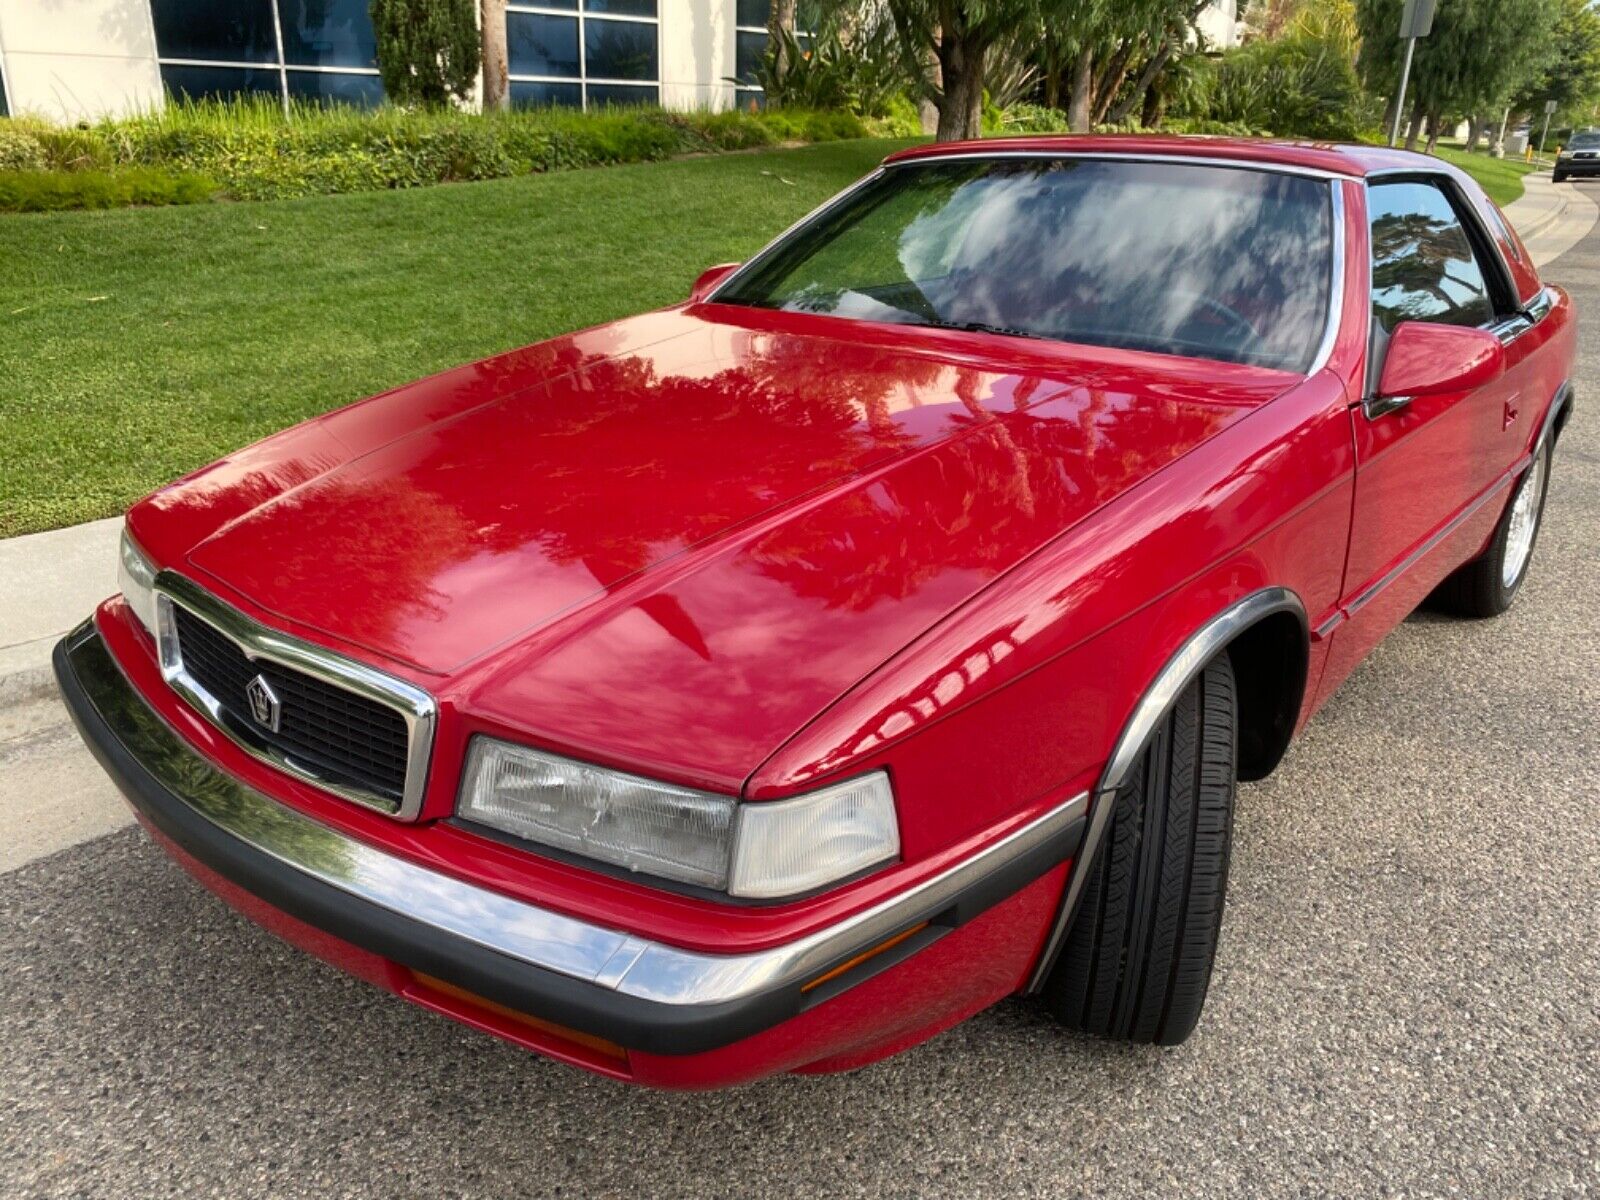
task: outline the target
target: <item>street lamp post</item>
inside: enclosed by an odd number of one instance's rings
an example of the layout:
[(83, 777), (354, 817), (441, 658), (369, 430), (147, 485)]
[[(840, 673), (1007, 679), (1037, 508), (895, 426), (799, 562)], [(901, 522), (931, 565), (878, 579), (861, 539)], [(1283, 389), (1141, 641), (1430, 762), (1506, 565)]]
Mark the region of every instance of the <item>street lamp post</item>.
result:
[(1391, 148), (1397, 143), (1416, 40), (1430, 34), (1436, 0), (1405, 0), (1399, 36), (1407, 42), (1388, 144)]

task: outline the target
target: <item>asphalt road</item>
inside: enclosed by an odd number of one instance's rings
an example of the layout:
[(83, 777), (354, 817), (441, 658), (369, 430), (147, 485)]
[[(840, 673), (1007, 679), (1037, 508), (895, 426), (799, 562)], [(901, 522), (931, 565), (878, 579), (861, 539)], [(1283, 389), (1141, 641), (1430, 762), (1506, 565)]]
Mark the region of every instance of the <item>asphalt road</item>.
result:
[[(594, 1079), (475, 1034), (372, 990), (278, 943), (204, 893), (135, 831), (125, 830), (0, 875), (0, 1196), (673, 1196), (1198, 1195), (1551, 1196), (1600, 1192), (1600, 520), (1600, 356), (1591, 317), (1581, 342), (1577, 416), (1561, 445), (1532, 573), (1513, 612), (1489, 624), (1415, 615), (1346, 683), (1270, 781), (1243, 789), (1220, 962), (1200, 1032), (1176, 1051), (1113, 1046), (1061, 1032), (1032, 1004), (1013, 1000), (901, 1057), (848, 1076), (779, 1079), (717, 1095), (656, 1094)], [(1600, 314), (1600, 228), (1544, 272), (1574, 292), (1583, 313)]]

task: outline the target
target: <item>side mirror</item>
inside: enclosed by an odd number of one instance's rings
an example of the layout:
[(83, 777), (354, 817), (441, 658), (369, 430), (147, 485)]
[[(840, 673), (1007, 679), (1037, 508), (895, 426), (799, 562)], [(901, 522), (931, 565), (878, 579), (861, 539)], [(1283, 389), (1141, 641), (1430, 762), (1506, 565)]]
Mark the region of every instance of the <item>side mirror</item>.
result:
[(734, 262), (720, 264), (707, 268), (697, 279), (690, 290), (689, 301), (694, 302), (703, 300), (729, 275), (742, 264)]
[(1502, 374), (1505, 364), (1504, 347), (1495, 335), (1481, 329), (1408, 320), (1397, 325), (1389, 339), (1376, 396), (1368, 403), (1368, 415), (1375, 416), (1399, 408), (1414, 397), (1469, 391), (1492, 382)]

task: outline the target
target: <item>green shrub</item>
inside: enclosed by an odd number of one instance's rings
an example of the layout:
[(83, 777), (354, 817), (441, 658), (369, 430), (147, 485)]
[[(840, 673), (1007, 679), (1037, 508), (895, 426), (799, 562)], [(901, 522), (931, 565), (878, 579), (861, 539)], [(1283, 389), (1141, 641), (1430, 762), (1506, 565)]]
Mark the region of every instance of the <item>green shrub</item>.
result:
[(1186, 117), (1270, 131), (1278, 135), (1350, 140), (1358, 136), (1367, 119), (1366, 104), (1348, 48), (1337, 39), (1302, 32), (1274, 40), (1261, 39), (1229, 52), (1203, 69)]
[(0, 126), (0, 171), (18, 171), (41, 170), (47, 165), (45, 151), (39, 140), (29, 132), (19, 129)]
[[(419, 186), (628, 162), (654, 161), (685, 153), (741, 150), (789, 141), (814, 142), (867, 136), (869, 126), (855, 113), (794, 106), (755, 112), (677, 113), (643, 106), (594, 110), (530, 109), (484, 115), (452, 110), (359, 109), (296, 104), (287, 118), (270, 96), (196, 103), (173, 100), (161, 111), (101, 123), (90, 128), (62, 129), (39, 122), (0, 121), (5, 146), (21, 147), (14, 167), (51, 168), (71, 173), (140, 167), (205, 176), (231, 198), (251, 200)], [(917, 131), (915, 109), (902, 102), (910, 117), (906, 135)]]
[(1240, 122), (1232, 122), (1200, 118), (1179, 118), (1164, 120), (1160, 131), (1164, 133), (1226, 137), (1258, 137), (1270, 135), (1270, 130)]
[(37, 212), (67, 209), (99, 209), (136, 205), (167, 205), (197, 203), (209, 199), (218, 188), (214, 182), (199, 174), (172, 172), (142, 166), (114, 171), (89, 170), (66, 172), (44, 171), (0, 171), (0, 212)]
[(1063, 133), (1071, 131), (1066, 113), (1058, 109), (1025, 102), (1017, 102), (1002, 113), (999, 132), (1006, 134), (1052, 133)]
[(892, 97), (886, 105), (882, 116), (863, 118), (870, 136), (892, 138), (916, 137), (922, 135), (923, 131), (920, 111), (910, 96), (902, 92)]

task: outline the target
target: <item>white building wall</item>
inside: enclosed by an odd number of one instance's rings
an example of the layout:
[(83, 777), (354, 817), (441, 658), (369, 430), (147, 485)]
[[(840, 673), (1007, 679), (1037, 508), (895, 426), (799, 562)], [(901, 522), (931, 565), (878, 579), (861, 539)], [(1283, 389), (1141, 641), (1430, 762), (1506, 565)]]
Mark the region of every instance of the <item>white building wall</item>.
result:
[(149, 0), (0, 0), (0, 46), (12, 114), (39, 114), (58, 121), (75, 121), (159, 107), (164, 99), (156, 58)]
[(724, 110), (733, 104), (734, 86), (727, 81), (735, 75), (735, 9), (733, 0), (659, 0), (661, 96), (663, 108)]
[(1200, 13), (1195, 24), (1213, 49), (1227, 49), (1239, 44), (1240, 39), (1238, 25), (1236, 0), (1212, 0)]

